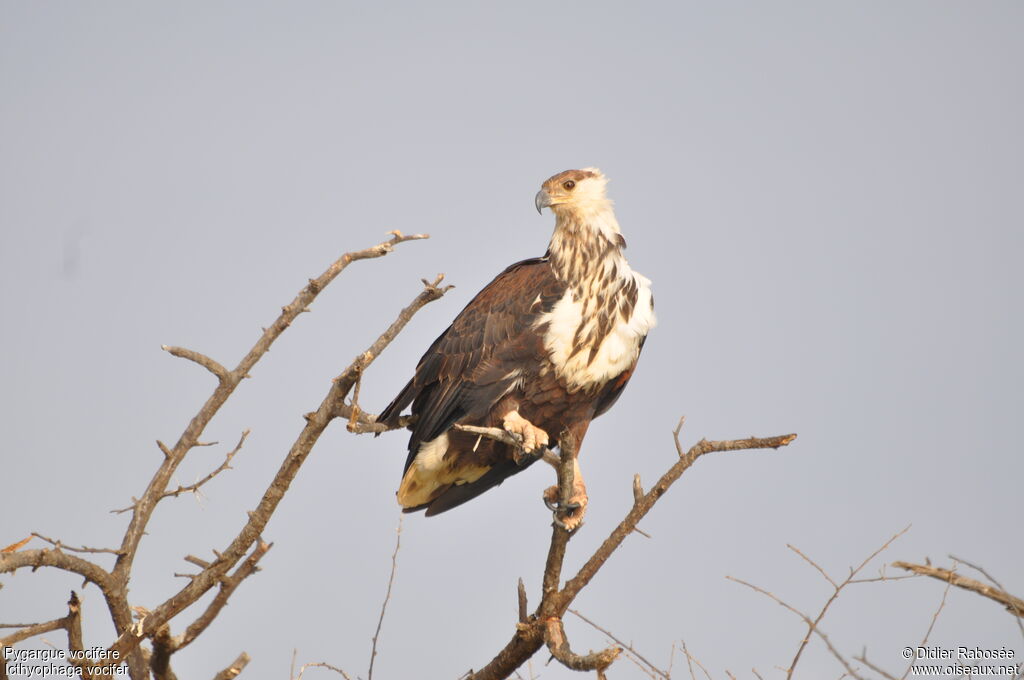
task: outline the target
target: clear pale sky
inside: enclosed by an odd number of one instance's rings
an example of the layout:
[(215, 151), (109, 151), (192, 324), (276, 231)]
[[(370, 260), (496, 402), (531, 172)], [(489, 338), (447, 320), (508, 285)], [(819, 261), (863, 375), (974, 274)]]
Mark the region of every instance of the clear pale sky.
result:
[[(161, 506), (142, 545), (131, 590), (134, 605), (153, 607), (182, 586), (183, 556), (223, 548), (245, 520), (303, 423), (336, 376), (438, 271), (458, 288), (420, 313), (365, 377), (362, 405), (378, 412), (408, 379), (421, 353), (477, 290), (510, 262), (544, 253), (554, 218), (534, 212), (532, 197), (545, 177), (570, 167), (599, 166), (608, 176), (632, 266), (653, 280), (659, 320), (624, 398), (591, 428), (581, 455), (591, 500), (586, 524), (571, 544), (566, 570), (571, 574), (629, 509), (634, 472), (648, 485), (675, 459), (670, 430), (685, 413), (684, 441), (799, 432), (788, 450), (706, 456), (673, 488), (619, 551), (575, 605), (663, 668), (680, 638), (715, 677), (781, 677), (804, 632), (799, 618), (724, 576), (748, 579), (813, 614), (831, 593), (827, 582), (785, 546), (792, 543), (839, 577), (908, 523), (914, 526), (870, 570), (896, 559), (947, 564), (950, 552), (983, 565), (1017, 595), (1024, 595), (1021, 511), (1022, 304), (1024, 236), (1024, 4), (924, 2), (457, 3), (0, 3), (0, 409), (4, 439), (0, 483), (0, 546), (37, 531), (75, 545), (114, 546), (128, 518), (108, 513), (141, 493), (161, 458), (153, 440), (174, 441), (214, 386), (207, 372), (160, 351), (161, 343), (188, 346), (233, 366), (301, 286), (343, 252), (378, 243), (391, 228), (433, 236), (346, 271), (277, 343), (206, 431), (221, 446), (194, 451), (177, 476), (186, 485), (212, 469), (245, 427), (253, 432), (231, 471), (210, 482), (201, 501), (185, 496)], [(405, 434), (354, 437), (336, 422), (322, 439), (264, 534), (275, 546), (206, 635), (174, 660), (178, 677), (210, 677), (245, 649), (254, 659), (242, 678), (287, 678), (290, 661), (325, 661), (364, 676), (393, 550)], [(406, 516), (393, 595), (380, 642), (375, 678), (452, 678), (485, 664), (513, 634), (519, 576), (536, 604), (551, 520), (539, 497), (554, 475), (539, 464), (464, 507), (438, 517)], [(851, 586), (821, 625), (837, 648), (902, 674), (902, 647), (918, 645), (943, 594), (941, 582), (914, 580)], [(61, 617), (70, 588), (85, 596), (86, 645), (107, 645), (113, 636), (97, 589), (52, 572), (0, 577), (0, 623)], [(1022, 633), (1001, 607), (968, 592), (951, 592), (929, 643), (1010, 648), (1024, 661)], [(815, 640), (801, 662), (798, 678), (838, 678), (842, 669)], [(578, 651), (605, 646), (604, 636), (570, 617), (567, 632)], [(532, 670), (545, 679), (578, 677), (537, 654)], [(644, 677), (622, 659), (609, 677)]]

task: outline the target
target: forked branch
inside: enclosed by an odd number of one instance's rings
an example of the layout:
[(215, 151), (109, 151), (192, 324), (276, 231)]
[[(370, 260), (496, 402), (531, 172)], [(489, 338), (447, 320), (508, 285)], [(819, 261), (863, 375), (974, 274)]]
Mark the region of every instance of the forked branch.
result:
[(217, 559), (197, 574), (177, 593), (149, 613), (135, 629), (126, 630), (109, 649), (124, 654), (136, 647), (141, 639), (151, 636), (163, 625), (220, 582), (228, 572), (257, 540), (313, 447), (332, 420), (339, 416), (345, 398), (361, 374), (400, 332), (419, 309), (444, 295), (450, 287), (439, 287), (440, 275), (433, 284), (429, 283), (423, 289), (366, 351), (357, 356), (349, 366), (333, 381), (319, 408), (305, 416), (305, 424), (257, 506), (249, 515), (249, 520), (228, 546), (217, 555)]
[[(647, 493), (636, 492), (633, 506), (626, 516), (574, 576), (560, 590), (558, 586), (567, 543), (572, 535), (555, 525), (544, 571), (541, 601), (533, 615), (525, 622), (518, 622), (515, 634), (508, 644), (482, 669), (467, 676), (472, 680), (496, 680), (508, 677), (544, 644), (552, 640), (549, 621), (560, 620), (574, 599), (590, 582), (623, 541), (636, 529), (638, 523), (677, 480), (701, 457), (709, 453), (750, 449), (776, 449), (789, 444), (796, 438), (795, 434), (764, 438), (715, 441), (702, 440), (684, 452), (679, 440), (679, 433), (683, 423), (682, 418), (673, 435), (679, 458), (662, 476)], [(563, 464), (559, 466), (559, 486), (563, 504), (568, 500), (565, 471), (567, 466), (571, 476), (571, 467), (564, 464), (569, 458), (565, 448), (567, 442), (560, 440), (561, 458)], [(608, 658), (609, 650), (604, 650), (602, 659)], [(558, 628), (564, 637), (564, 629)]]
[[(117, 549), (70, 548), (52, 539), (39, 536), (53, 545), (52, 549), (20, 551), (24, 542), (0, 550), (0, 573), (9, 573), (24, 568), (52, 567), (77, 574), (100, 587), (119, 638), (107, 649), (108, 657), (125, 659), (132, 680), (143, 680), (152, 672), (158, 677), (174, 677), (167, 662), (171, 653), (187, 645), (208, 626), (240, 582), (256, 571), (256, 563), (269, 547), (259, 536), (298, 470), (328, 423), (336, 416), (350, 388), (366, 368), (423, 305), (442, 296), (449, 287), (440, 287), (441, 277), (429, 284), (399, 316), (397, 320), (335, 380), (319, 409), (310, 416), (279, 471), (238, 536), (212, 562), (198, 561), (202, 571), (190, 577), (189, 584), (153, 610), (133, 608), (141, 614), (136, 623), (128, 597), (129, 585), (137, 552), (156, 506), (164, 498), (197, 491), (213, 477), (230, 467), (231, 459), (240, 450), (245, 434), (219, 467), (193, 485), (168, 486), (181, 462), (194, 447), (208, 445), (199, 440), (208, 424), (285, 329), (308, 308), (322, 290), (353, 262), (385, 256), (398, 244), (428, 237), (424, 235), (405, 235), (395, 231), (389, 239), (370, 248), (344, 254), (315, 279), (310, 279), (257, 340), (233, 370), (203, 354), (186, 348), (163, 346), (169, 353), (202, 366), (218, 378), (214, 390), (172, 446), (157, 442), (163, 457), (145, 492), (126, 509), (132, 516)], [(171, 635), (169, 625), (171, 619), (219, 584), (220, 590), (203, 614), (177, 638)], [(63, 549), (89, 553), (100, 552), (117, 555), (111, 571), (80, 557), (66, 553)], [(217, 677), (235, 677), (249, 659), (243, 654)], [(153, 653), (138, 648), (141, 641), (148, 638), (153, 641)], [(58, 625), (63, 619), (45, 625)]]

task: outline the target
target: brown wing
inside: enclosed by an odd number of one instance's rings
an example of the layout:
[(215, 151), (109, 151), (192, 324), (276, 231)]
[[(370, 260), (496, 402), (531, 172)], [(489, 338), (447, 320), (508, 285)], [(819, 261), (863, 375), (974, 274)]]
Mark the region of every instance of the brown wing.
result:
[(413, 378), (381, 414), (381, 421), (395, 426), (402, 410), (412, 403), (412, 412), (417, 418), (413, 426), (405, 469), (409, 467), (423, 442), (435, 439), (460, 420), (472, 421), (483, 418), (523, 372), (536, 373), (543, 342), (532, 326), (539, 315), (551, 309), (564, 293), (565, 287), (556, 280), (546, 257), (527, 260), (511, 265), (475, 296), (421, 358)]

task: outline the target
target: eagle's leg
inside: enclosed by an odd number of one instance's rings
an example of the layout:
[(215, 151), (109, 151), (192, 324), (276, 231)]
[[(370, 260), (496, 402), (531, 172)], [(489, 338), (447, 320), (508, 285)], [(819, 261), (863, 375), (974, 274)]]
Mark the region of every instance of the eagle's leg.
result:
[(586, 489), (578, 459), (573, 458), (573, 481), (572, 492), (568, 502), (563, 507), (560, 503), (560, 497), (559, 490), (557, 485), (549, 487), (543, 493), (544, 502), (554, 514), (554, 521), (568, 531), (575, 531), (582, 522), (588, 502), (588, 497)]
[[(503, 417), (503, 429), (509, 433), (520, 437), (522, 444), (522, 449), (526, 454), (547, 446), (549, 441), (548, 433), (537, 427), (521, 416), (517, 410), (512, 410)], [(516, 461), (520, 462), (519, 451), (513, 451)]]
[[(545, 490), (544, 495), (545, 502), (553, 512), (555, 523), (568, 531), (573, 532), (581, 526), (588, 502), (588, 496), (578, 458), (581, 445), (589, 427), (590, 419), (586, 418), (578, 420), (570, 425), (568, 429), (574, 443), (571, 447), (559, 447), (560, 457), (569, 453), (572, 457), (573, 482), (570, 496), (567, 503), (562, 504), (557, 484)], [(553, 465), (558, 471), (558, 464), (549, 460)]]

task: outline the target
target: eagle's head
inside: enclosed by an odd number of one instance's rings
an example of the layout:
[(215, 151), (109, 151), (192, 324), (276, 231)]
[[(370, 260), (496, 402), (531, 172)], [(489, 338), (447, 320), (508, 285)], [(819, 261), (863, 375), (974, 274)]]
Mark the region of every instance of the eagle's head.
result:
[(611, 201), (605, 196), (605, 189), (608, 179), (596, 168), (585, 168), (564, 171), (553, 176), (545, 181), (536, 196), (535, 204), (539, 213), (546, 207), (550, 207), (557, 217), (567, 216), (573, 214), (585, 218), (596, 213), (607, 211), (611, 206)]

